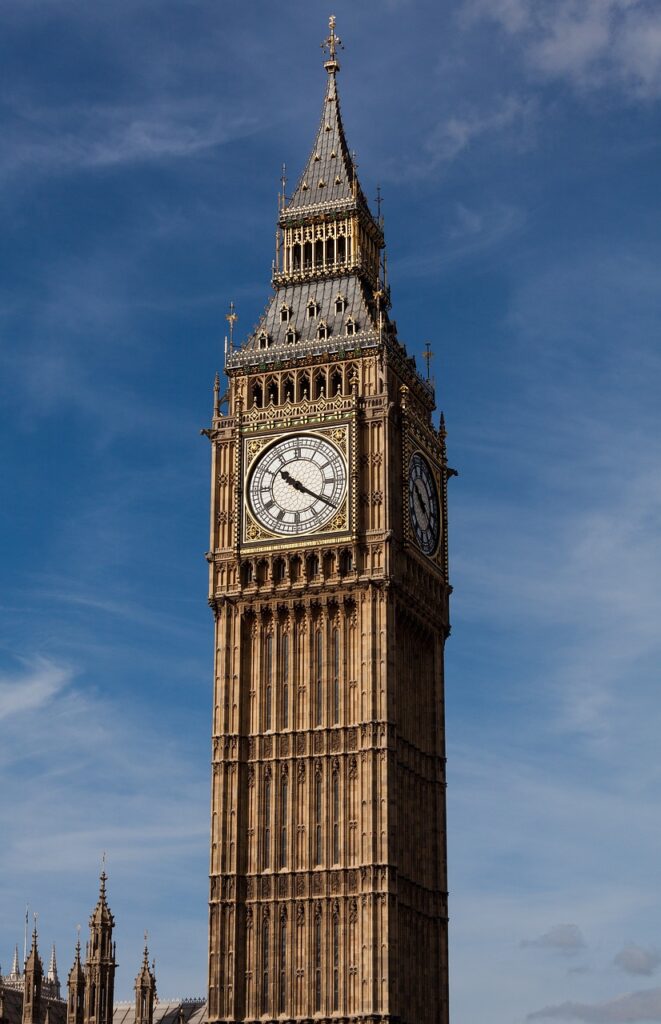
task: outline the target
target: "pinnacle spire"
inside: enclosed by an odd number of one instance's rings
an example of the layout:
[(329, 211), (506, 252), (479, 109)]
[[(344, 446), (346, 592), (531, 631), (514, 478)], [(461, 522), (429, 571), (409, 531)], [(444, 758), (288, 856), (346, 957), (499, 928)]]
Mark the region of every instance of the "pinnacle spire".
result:
[(12, 979), (16, 979), (20, 977), (21, 973), (19, 964), (19, 960), (18, 945), (16, 944), (12, 963), (11, 974)]
[(340, 66), (336, 57), (337, 49), (343, 45), (335, 33), (335, 19), (333, 15), (330, 20), (330, 34), (322, 45), (328, 52), (329, 58), (324, 65), (328, 73), (328, 78), (319, 127), (312, 151), (292, 197), (284, 207), (283, 214), (291, 213), (302, 208), (335, 207), (360, 198), (366, 204), (358, 185), (354, 163), (348, 148), (341, 116), (336, 76)]
[(340, 38), (336, 35), (335, 31), (336, 19), (335, 15), (331, 15), (329, 19), (329, 36), (322, 42), (321, 47), (329, 54), (329, 59), (325, 61), (324, 66), (329, 74), (334, 74), (340, 70), (340, 64), (336, 57), (336, 52), (338, 48), (342, 49), (344, 48)]
[(58, 978), (56, 958), (56, 948), (54, 942), (52, 946), (50, 957), (47, 979), (54, 983), (58, 983), (59, 979)]

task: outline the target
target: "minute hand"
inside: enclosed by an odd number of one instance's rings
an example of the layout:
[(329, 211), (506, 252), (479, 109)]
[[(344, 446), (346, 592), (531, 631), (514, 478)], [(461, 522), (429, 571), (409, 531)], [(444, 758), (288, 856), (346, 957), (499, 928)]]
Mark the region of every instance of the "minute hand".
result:
[(337, 507), (335, 503), (330, 500), (323, 495), (317, 494), (312, 491), (299, 481), (294, 478), (285, 470), (281, 470), (281, 475), (288, 484), (300, 492), (305, 493), (311, 496), (316, 500), (320, 500), (326, 504), (334, 508)]

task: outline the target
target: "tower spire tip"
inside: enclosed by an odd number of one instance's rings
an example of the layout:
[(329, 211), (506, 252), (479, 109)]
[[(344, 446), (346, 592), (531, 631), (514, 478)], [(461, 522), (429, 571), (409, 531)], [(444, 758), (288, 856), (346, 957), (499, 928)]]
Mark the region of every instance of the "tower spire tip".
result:
[(340, 65), (336, 55), (338, 49), (344, 49), (341, 39), (337, 35), (335, 31), (336, 21), (335, 15), (329, 16), (329, 36), (321, 43), (321, 48), (328, 53), (328, 60), (324, 61), (324, 66), (329, 74), (333, 74), (340, 70)]

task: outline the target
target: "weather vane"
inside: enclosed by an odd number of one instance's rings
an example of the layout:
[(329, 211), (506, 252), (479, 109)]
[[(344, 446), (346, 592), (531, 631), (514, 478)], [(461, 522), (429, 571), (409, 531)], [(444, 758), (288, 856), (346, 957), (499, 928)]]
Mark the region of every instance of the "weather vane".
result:
[(329, 19), (329, 36), (321, 43), (321, 48), (329, 54), (329, 63), (336, 63), (336, 52), (337, 48), (344, 49), (343, 45), (340, 39), (335, 33), (336, 17), (332, 14)]
[(431, 344), (428, 340), (425, 344), (425, 351), (423, 354), (423, 358), (425, 359), (427, 367), (427, 380), (430, 381), (430, 363), (433, 356), (433, 352), (431, 350)]
[(231, 311), (226, 315), (226, 319), (229, 323), (230, 339), (230, 349), (233, 350), (233, 335), (234, 325), (239, 318), (235, 312), (235, 306), (233, 301), (230, 301), (229, 310)]

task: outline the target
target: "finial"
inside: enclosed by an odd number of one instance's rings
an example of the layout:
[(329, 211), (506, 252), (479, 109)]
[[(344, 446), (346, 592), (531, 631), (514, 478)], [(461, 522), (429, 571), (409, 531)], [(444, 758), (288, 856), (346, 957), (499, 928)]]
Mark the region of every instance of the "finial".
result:
[(427, 366), (426, 375), (427, 381), (431, 380), (430, 379), (430, 363), (433, 356), (433, 352), (431, 350), (431, 344), (428, 340), (425, 344), (425, 352), (423, 353), (423, 357), (426, 362), (426, 368)]
[[(213, 414), (214, 418), (218, 418), (220, 415), (220, 376), (218, 370), (215, 375), (213, 392), (214, 390), (214, 399)], [(146, 938), (146, 932), (145, 934), (145, 940)]]
[(377, 188), (376, 205), (377, 203), (377, 216), (380, 223), (381, 220), (381, 209), (382, 201), (381, 188), (380, 184)]
[(280, 208), (284, 210), (286, 203), (286, 186), (287, 182), (286, 171), (286, 164), (283, 162), (282, 166), (281, 183)]
[(336, 19), (335, 15), (331, 15), (329, 19), (329, 36), (321, 43), (321, 48), (328, 53), (329, 59), (325, 61), (324, 66), (330, 75), (340, 70), (340, 66), (336, 57), (337, 48), (344, 49), (343, 45), (339, 37), (335, 34)]
[(234, 344), (233, 341), (233, 335), (234, 325), (238, 319), (238, 317), (235, 311), (235, 306), (233, 301), (230, 301), (228, 314), (226, 314), (226, 319), (229, 323), (229, 329), (230, 333), (229, 337), (230, 345), (230, 351), (233, 351)]

